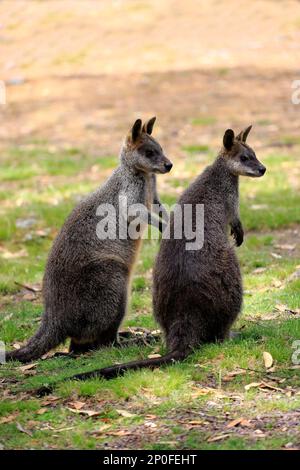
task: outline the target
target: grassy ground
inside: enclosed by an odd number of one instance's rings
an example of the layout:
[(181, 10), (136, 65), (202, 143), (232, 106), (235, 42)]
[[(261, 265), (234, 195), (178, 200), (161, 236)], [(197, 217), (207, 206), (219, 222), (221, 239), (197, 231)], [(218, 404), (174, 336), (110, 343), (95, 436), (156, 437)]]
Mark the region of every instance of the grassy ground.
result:
[[(160, 194), (165, 202), (173, 203), (189, 183), (214, 156), (225, 128), (231, 126), (236, 132), (252, 123), (254, 127), (249, 140), (269, 170), (263, 179), (241, 181), (241, 213), (246, 233), (245, 243), (238, 251), (244, 277), (245, 297), (243, 313), (237, 325), (241, 336), (226, 344), (204, 346), (182, 364), (160, 370), (135, 372), (109, 382), (92, 381), (59, 385), (50, 397), (38, 399), (29, 391), (33, 388), (96, 367), (164, 351), (162, 343), (145, 347), (111, 348), (75, 359), (53, 358), (37, 361), (29, 370), (16, 363), (0, 367), (0, 448), (203, 448), (232, 449), (255, 448), (300, 448), (299, 418), (300, 400), (299, 367), (292, 362), (298, 358), (292, 342), (300, 340), (299, 312), (300, 282), (300, 172), (299, 107), (291, 103), (293, 81), (299, 79), (299, 3), (295, 0), (263, 0), (259, 2), (224, 0), (202, 2), (158, 0), (38, 2), (29, 0), (16, 2), (1, 1), (0, 78), (6, 85), (7, 104), (0, 108), (0, 338), (9, 348), (18, 346), (36, 330), (43, 309), (39, 291), (47, 255), (55, 235), (77, 200), (101, 183), (113, 171), (121, 139), (134, 119), (158, 116), (155, 133), (174, 164), (171, 174), (159, 177)], [(124, 326), (155, 328), (151, 313), (151, 269), (159, 241), (146, 241), (136, 269), (130, 311)], [(263, 352), (271, 353), (275, 365), (266, 370)]]
[[(299, 367), (292, 362), (293, 342), (300, 339), (300, 278), (299, 274), (300, 262), (300, 194), (296, 176), (300, 163), (287, 148), (285, 153), (264, 152), (260, 157), (269, 170), (262, 180), (241, 180), (241, 216), (246, 232), (245, 243), (238, 251), (244, 278), (245, 296), (243, 313), (236, 326), (240, 336), (222, 345), (208, 345), (198, 350), (183, 363), (151, 372), (146, 370), (129, 373), (112, 381), (92, 380), (82, 383), (67, 381), (59, 385), (49, 397), (38, 399), (29, 390), (81, 371), (164, 351), (162, 343), (141, 347), (109, 348), (74, 359), (63, 357), (40, 360), (27, 369), (17, 363), (1, 366), (0, 445), (4, 448), (135, 448), (158, 449), (256, 449), (299, 448), (300, 386)], [(39, 289), (48, 251), (59, 228), (77, 200), (109, 175), (117, 160), (115, 156), (99, 157), (75, 148), (58, 148), (41, 141), (24, 144), (15, 148), (7, 148), (1, 158), (4, 167), (1, 173), (0, 282), (0, 338), (9, 348), (17, 347), (37, 329), (42, 307), (40, 295), (19, 284)], [(159, 241), (145, 241), (134, 279), (130, 313), (124, 327), (140, 326), (156, 330), (151, 314), (151, 269)], [(182, 148), (183, 159), (177, 163), (181, 170), (162, 181), (162, 199), (168, 203), (175, 202), (177, 196), (189, 182), (213, 157), (213, 148), (190, 144)], [(263, 356), (264, 351), (271, 354), (274, 364), (267, 370)], [(210, 125), (215, 121), (210, 117), (205, 120), (196, 118), (194, 125)]]

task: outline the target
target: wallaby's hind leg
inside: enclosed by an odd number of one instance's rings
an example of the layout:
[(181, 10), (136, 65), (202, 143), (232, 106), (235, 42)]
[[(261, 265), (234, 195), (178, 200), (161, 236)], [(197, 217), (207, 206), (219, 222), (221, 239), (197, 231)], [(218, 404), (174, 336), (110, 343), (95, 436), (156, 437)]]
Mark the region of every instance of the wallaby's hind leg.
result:
[(117, 327), (115, 326), (101, 333), (100, 332), (96, 340), (84, 342), (84, 343), (79, 341), (74, 338), (71, 339), (69, 350), (70, 353), (81, 354), (90, 351), (99, 349), (103, 347), (111, 346), (117, 342)]
[(86, 269), (81, 272), (81, 285), (84, 285), (84, 290), (80, 289), (75, 293), (80, 300), (75, 316), (78, 320), (76, 325), (72, 325), (68, 332), (71, 341), (69, 351), (79, 355), (89, 351), (112, 345), (117, 342), (117, 332), (126, 311), (127, 297), (127, 269), (117, 263), (113, 260), (110, 264), (108, 260), (105, 267), (91, 262)]
[(88, 352), (91, 348), (91, 344), (93, 343), (81, 343), (76, 341), (76, 339), (71, 339), (70, 345), (69, 348), (69, 355), (71, 356), (76, 354), (80, 354)]

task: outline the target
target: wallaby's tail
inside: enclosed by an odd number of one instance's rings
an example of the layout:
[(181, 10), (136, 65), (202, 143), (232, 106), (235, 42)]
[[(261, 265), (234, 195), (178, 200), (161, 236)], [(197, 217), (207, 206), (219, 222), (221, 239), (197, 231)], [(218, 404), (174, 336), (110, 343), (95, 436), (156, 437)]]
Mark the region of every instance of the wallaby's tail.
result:
[(85, 373), (80, 374), (70, 377), (70, 379), (79, 380), (84, 380), (95, 377), (101, 377), (107, 379), (111, 379), (115, 377), (124, 373), (129, 370), (136, 370), (142, 368), (148, 368), (152, 369), (160, 366), (183, 360), (188, 354), (181, 351), (173, 351), (161, 357), (134, 361), (118, 365), (108, 367)]
[(49, 327), (43, 320), (40, 327), (36, 333), (28, 342), (25, 346), (18, 350), (12, 351), (6, 353), (6, 361), (15, 360), (22, 362), (29, 362), (36, 359), (40, 358), (41, 356), (57, 346), (64, 340), (64, 336), (60, 334), (53, 327)]
[[(147, 359), (134, 361), (118, 365), (108, 367), (100, 369), (85, 373), (75, 375), (67, 378), (67, 380), (84, 380), (97, 377), (104, 378), (108, 380), (116, 377), (123, 374), (129, 370), (136, 370), (142, 368), (149, 368), (153, 369), (162, 365), (170, 364), (176, 361), (181, 361), (187, 357), (189, 353), (188, 349), (186, 352), (180, 351), (174, 351), (163, 356), (158, 358)], [(46, 385), (34, 391), (37, 396), (41, 397), (50, 394), (58, 383), (54, 383), (52, 384)]]

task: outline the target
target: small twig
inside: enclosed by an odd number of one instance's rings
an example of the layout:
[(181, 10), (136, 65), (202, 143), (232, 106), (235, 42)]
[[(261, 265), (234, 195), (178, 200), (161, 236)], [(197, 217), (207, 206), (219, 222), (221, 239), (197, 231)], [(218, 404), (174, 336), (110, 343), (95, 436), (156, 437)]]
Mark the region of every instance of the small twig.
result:
[(26, 289), (34, 293), (41, 292), (41, 289), (37, 289), (24, 284), (20, 283), (16, 281), (13, 282), (18, 286)]
[(248, 368), (246, 368), (238, 366), (238, 368), (243, 370), (248, 371), (260, 373), (262, 373), (267, 372), (261, 369), (262, 370), (260, 370)]

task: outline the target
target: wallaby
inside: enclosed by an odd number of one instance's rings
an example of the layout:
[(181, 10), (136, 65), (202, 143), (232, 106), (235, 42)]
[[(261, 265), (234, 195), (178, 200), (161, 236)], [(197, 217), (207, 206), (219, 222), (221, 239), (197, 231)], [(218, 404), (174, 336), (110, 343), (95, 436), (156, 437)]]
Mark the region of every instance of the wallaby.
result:
[[(230, 329), (241, 309), (243, 295), (241, 274), (235, 251), (228, 237), (228, 225), (238, 247), (242, 244), (244, 235), (242, 224), (239, 215), (239, 176), (261, 177), (267, 170), (258, 160), (253, 150), (245, 143), (252, 126), (249, 126), (236, 137), (231, 129), (226, 130), (223, 139), (223, 147), (213, 164), (207, 168), (188, 188), (179, 199), (178, 204), (182, 211), (185, 205), (192, 205), (193, 209), (199, 204), (204, 205), (204, 242), (201, 249), (192, 251), (185, 250), (187, 241), (185, 235), (180, 239), (174, 238), (175, 220), (173, 211), (170, 218), (170, 231), (171, 237), (167, 239), (163, 237), (153, 272), (153, 302), (155, 318), (164, 332), (168, 353), (161, 357), (131, 362), (77, 375), (70, 378), (82, 380), (92, 377), (112, 378), (128, 370), (146, 367), (152, 368), (178, 360), (182, 360), (195, 348), (202, 344), (215, 341), (222, 341), (229, 337)], [(191, 223), (194, 231), (199, 229), (195, 224), (194, 209)]]
[[(120, 164), (103, 186), (91, 194), (76, 207), (67, 219), (54, 243), (47, 262), (43, 283), (44, 311), (40, 328), (24, 347), (6, 354), (6, 359), (27, 362), (38, 358), (67, 339), (71, 337), (70, 352), (79, 353), (111, 344), (117, 340), (118, 329), (125, 314), (131, 275), (138, 252), (143, 230), (149, 221), (162, 230), (163, 222), (150, 216), (150, 210), (153, 203), (163, 218), (166, 213), (159, 200), (156, 189), (156, 173), (168, 173), (172, 167), (170, 160), (165, 156), (159, 143), (151, 137), (155, 116), (142, 126), (142, 120), (136, 120), (122, 147), (120, 154)], [(99, 239), (97, 232), (99, 217), (98, 209), (111, 204), (116, 212), (116, 219), (112, 221), (116, 235), (116, 239)], [(128, 207), (134, 204), (142, 204), (146, 211), (141, 218), (139, 236), (134, 239), (128, 235), (129, 225), (132, 220), (132, 215), (124, 216), (120, 201), (127, 201)], [(125, 227), (125, 236), (118, 238), (121, 221)]]

